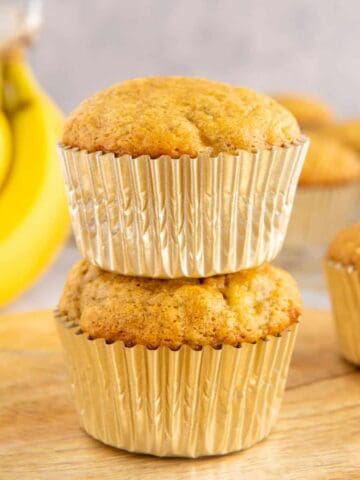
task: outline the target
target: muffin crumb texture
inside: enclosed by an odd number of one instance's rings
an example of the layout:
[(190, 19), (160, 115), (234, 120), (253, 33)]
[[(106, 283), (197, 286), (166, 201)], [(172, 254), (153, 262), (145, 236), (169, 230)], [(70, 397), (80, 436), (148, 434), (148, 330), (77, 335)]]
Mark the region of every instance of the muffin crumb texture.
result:
[(287, 146), (302, 139), (295, 117), (281, 105), (269, 97), (248, 89), (198, 78), (178, 77), (151, 77), (126, 81), (96, 94), (83, 102), (66, 121), (62, 142), (66, 145), (93, 152), (98, 151), (114, 153), (118, 155), (128, 154), (134, 157), (145, 155), (156, 158), (162, 155), (178, 158), (182, 155), (197, 156), (204, 152), (215, 156), (220, 153), (236, 154), (241, 150), (253, 152), (277, 146)]
[(360, 223), (346, 227), (338, 232), (331, 243), (328, 250), (328, 259), (341, 264), (347, 267), (352, 267), (360, 271)]
[(135, 277), (128, 277), (104, 271), (83, 259), (75, 265), (69, 274), (59, 306), (59, 313), (78, 324), (82, 330), (93, 338), (102, 338), (108, 341), (122, 341), (128, 346), (140, 344), (150, 347), (167, 346), (175, 350), (185, 343), (193, 347), (207, 345), (215, 347), (223, 344), (238, 345), (244, 342), (254, 342), (269, 335), (277, 335), (299, 319), (301, 312), (301, 298), (295, 282), (289, 274), (268, 264), (255, 269), (204, 279), (187, 279), (163, 280)]

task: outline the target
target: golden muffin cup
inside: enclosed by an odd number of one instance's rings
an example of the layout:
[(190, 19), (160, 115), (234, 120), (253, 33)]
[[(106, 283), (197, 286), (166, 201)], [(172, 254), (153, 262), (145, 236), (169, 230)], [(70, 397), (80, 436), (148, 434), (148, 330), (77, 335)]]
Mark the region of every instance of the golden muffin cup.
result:
[[(127, 282), (134, 283), (134, 279), (123, 279), (123, 286), (108, 273), (94, 271), (92, 266), (85, 275), (93, 278), (82, 288), (80, 295), (83, 310), (79, 314), (78, 303), (63, 299), (56, 315), (58, 329), (66, 357), (74, 399), (81, 425), (88, 434), (108, 445), (133, 452), (164, 456), (195, 457), (224, 454), (247, 448), (268, 436), (278, 417), (300, 316), (297, 294), (291, 280), (282, 272), (265, 265), (259, 273), (242, 273), (223, 279), (217, 277), (216, 282), (225, 285), (225, 293), (243, 285), (254, 292), (246, 297), (256, 296), (255, 284), (267, 277), (274, 290), (272, 302), (285, 309), (264, 330), (263, 337), (252, 337), (249, 324), (249, 337), (234, 337), (235, 328), (229, 322), (227, 334), (234, 344), (218, 343), (220, 338), (213, 337), (210, 324), (204, 338), (212, 342), (205, 345), (192, 343), (199, 333), (202, 323), (211, 319), (213, 328), (230, 312), (229, 306), (217, 312), (215, 297), (221, 296), (220, 287), (210, 283), (182, 284), (164, 293), (158, 285), (149, 296), (146, 322), (154, 329), (144, 328), (145, 333), (134, 327), (145, 310), (145, 299), (136, 300), (134, 308), (138, 311), (137, 321), (121, 321), (121, 313), (117, 316), (109, 305), (116, 305), (121, 288), (125, 288), (123, 295), (128, 295)], [(179, 307), (184, 294), (192, 305), (192, 319), (196, 318), (194, 306), (197, 297), (205, 295), (208, 315), (197, 307), (198, 319), (187, 332), (186, 343), (179, 344), (176, 336), (168, 339), (169, 322), (165, 323), (163, 317), (156, 322), (154, 304), (150, 309), (149, 302), (162, 295), (161, 311), (165, 314), (170, 305)], [(95, 291), (99, 292), (93, 310), (91, 298)], [(98, 304), (105, 290), (109, 295), (102, 305)], [(146, 284), (140, 279), (140, 291), (146, 290)], [(271, 309), (271, 302), (267, 299), (266, 304)], [(278, 293), (282, 293), (281, 300), (277, 300)], [(184, 316), (184, 324), (191, 319)]]
[(356, 216), (360, 192), (360, 159), (357, 153), (338, 140), (322, 132), (307, 131), (311, 144), (300, 178), (295, 198), (293, 210), (285, 243), (285, 250), (289, 248), (302, 249), (317, 247), (325, 248), (338, 230), (353, 221)]
[(205, 277), (257, 266), (275, 257), (281, 248), (286, 232), (298, 179), (309, 142), (301, 136), (295, 119), (285, 109), (269, 98), (249, 90), (199, 79), (169, 77), (128, 81), (115, 86), (84, 102), (68, 120), (60, 151), (76, 241), (82, 255), (101, 268), (126, 275), (145, 276), (156, 278)]
[(341, 354), (350, 362), (360, 366), (360, 272), (359, 268), (360, 264), (360, 225), (356, 224), (341, 230), (335, 237), (330, 245), (327, 257), (324, 264), (325, 272), (332, 305), (333, 313)]

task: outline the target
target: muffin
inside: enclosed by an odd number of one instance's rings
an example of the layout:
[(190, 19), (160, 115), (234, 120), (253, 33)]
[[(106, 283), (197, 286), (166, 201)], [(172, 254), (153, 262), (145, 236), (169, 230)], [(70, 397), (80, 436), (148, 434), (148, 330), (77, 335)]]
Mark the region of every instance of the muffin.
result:
[(338, 139), (344, 143), (351, 148), (360, 153), (360, 119), (353, 119), (337, 123), (324, 127), (324, 132), (333, 137)]
[(296, 120), (286, 109), (270, 98), (251, 90), (197, 78), (175, 77), (159, 77), (131, 80), (116, 85), (84, 101), (67, 120), (60, 148), (76, 240), (82, 255), (102, 268), (122, 274), (160, 278), (205, 277), (257, 266), (275, 257), (281, 247), (286, 231), (296, 187), (308, 143), (301, 134)]
[(309, 247), (318, 246), (325, 247), (337, 230), (352, 221), (355, 216), (360, 186), (360, 159), (357, 153), (336, 139), (319, 131), (307, 131), (311, 144), (300, 178), (285, 244), (285, 248), (290, 246), (298, 248), (305, 245)]
[(322, 101), (310, 96), (298, 94), (279, 94), (274, 96), (275, 99), (286, 108), (295, 116), (301, 127), (306, 128), (317, 128), (332, 123), (334, 120), (334, 113), (331, 107)]
[(126, 450), (164, 456), (182, 456), (191, 457), (222, 454), (247, 448), (268, 435), (278, 415), (301, 310), (301, 299), (296, 285), (290, 274), (266, 264), (256, 269), (204, 279), (151, 279), (124, 276), (104, 271), (83, 259), (74, 266), (68, 277), (57, 313), (58, 327), (68, 362), (76, 405), (82, 426), (92, 436), (110, 445)]
[(329, 247), (325, 264), (325, 270), (333, 311), (340, 349), (343, 356), (349, 361), (360, 366), (360, 224), (355, 224), (347, 227), (337, 233)]

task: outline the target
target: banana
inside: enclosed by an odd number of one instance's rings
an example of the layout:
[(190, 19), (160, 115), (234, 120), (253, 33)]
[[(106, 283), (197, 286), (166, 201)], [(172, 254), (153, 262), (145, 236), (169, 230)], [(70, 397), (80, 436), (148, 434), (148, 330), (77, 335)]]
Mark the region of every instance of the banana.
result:
[(9, 170), (11, 159), (11, 132), (9, 124), (6, 117), (3, 112), (0, 111), (0, 191), (4, 183)]
[(8, 117), (12, 138), (12, 157), (10, 170), (0, 193), (0, 306), (4, 305), (14, 298), (32, 284), (54, 257), (68, 236), (69, 228), (69, 219), (61, 172), (56, 150), (56, 143), (62, 121), (62, 117), (51, 102), (38, 86), (27, 66), (21, 59), (8, 60), (4, 67), (4, 109)]
[[(9, 124), (5, 115), (2, 110), (1, 95), (0, 96), (0, 190), (6, 178), (7, 174), (9, 170), (11, 158), (11, 132)], [(1, 62), (0, 64), (0, 92), (2, 91), (3, 83), (3, 70)]]

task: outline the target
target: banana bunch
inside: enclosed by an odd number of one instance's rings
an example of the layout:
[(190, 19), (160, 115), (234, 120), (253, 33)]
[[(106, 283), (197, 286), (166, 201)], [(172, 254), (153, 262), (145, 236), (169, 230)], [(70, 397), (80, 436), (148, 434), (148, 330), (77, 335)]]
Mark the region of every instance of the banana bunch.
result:
[(59, 139), (63, 122), (62, 114), (40, 88), (26, 63), (20, 56), (1, 61), (0, 90), (1, 95), (0, 110), (0, 306), (5, 305), (28, 287), (53, 259), (66, 239), (69, 231), (69, 219), (58, 157), (56, 150), (56, 143)]

